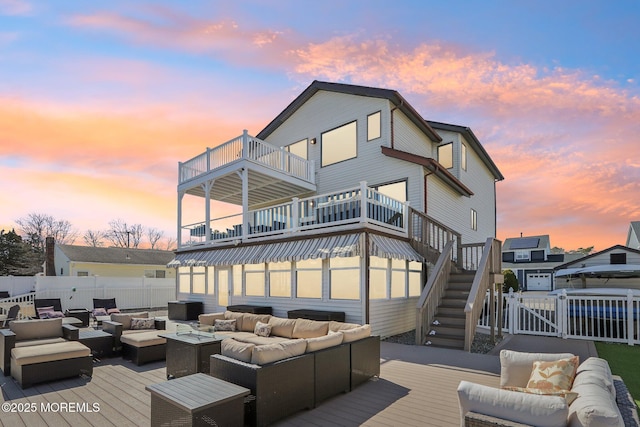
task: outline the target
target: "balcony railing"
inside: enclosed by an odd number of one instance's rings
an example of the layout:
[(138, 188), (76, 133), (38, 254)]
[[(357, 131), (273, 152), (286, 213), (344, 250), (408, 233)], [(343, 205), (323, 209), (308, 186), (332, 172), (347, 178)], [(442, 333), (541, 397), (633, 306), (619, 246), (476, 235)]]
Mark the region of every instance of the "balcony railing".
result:
[(385, 195), (361, 183), (360, 186), (332, 193), (314, 196), (303, 199), (293, 198), (291, 202), (280, 204), (257, 210), (248, 211), (246, 221), (248, 227), (243, 227), (243, 213), (214, 219), (209, 222), (209, 234), (205, 222), (201, 222), (184, 226), (182, 238), (183, 246), (189, 246), (208, 243), (219, 243), (257, 238), (274, 235), (308, 231), (359, 223), (376, 225), (396, 232), (407, 233), (407, 221), (408, 205)]
[(313, 183), (315, 179), (315, 172), (314, 163), (289, 152), (282, 147), (277, 147), (249, 135), (245, 131), (242, 135), (214, 148), (209, 148), (203, 153), (179, 165), (179, 184), (181, 184), (239, 160), (248, 160), (275, 170), (298, 178)]

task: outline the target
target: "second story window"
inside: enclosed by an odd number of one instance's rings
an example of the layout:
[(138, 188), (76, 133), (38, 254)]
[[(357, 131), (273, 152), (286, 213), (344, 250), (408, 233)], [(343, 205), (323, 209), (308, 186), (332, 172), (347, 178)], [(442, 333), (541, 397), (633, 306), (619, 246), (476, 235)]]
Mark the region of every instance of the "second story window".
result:
[(322, 133), (321, 138), (321, 166), (323, 167), (353, 158), (357, 157), (357, 138), (356, 121), (344, 125), (332, 130)]
[(478, 227), (477, 218), (477, 211), (473, 209), (471, 209), (471, 229), (477, 231)]
[(381, 137), (381, 113), (379, 110), (378, 112), (371, 114), (367, 116), (367, 142)]
[(438, 162), (444, 167), (448, 169), (453, 168), (453, 142), (451, 142), (446, 144), (438, 146)]
[(465, 144), (461, 144), (461, 159), (460, 157), (461, 165), (461, 169), (466, 171), (467, 169), (467, 148)]

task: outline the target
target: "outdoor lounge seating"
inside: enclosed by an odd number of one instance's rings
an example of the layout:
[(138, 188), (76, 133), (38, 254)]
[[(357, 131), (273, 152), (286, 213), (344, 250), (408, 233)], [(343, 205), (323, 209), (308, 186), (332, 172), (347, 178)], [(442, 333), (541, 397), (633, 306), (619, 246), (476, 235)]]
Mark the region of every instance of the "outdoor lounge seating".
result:
[(119, 313), (120, 311), (117, 307), (116, 303), (115, 298), (108, 298), (104, 299), (98, 298), (93, 298), (93, 309), (91, 315), (95, 322), (99, 325), (106, 320), (110, 320), (110, 315), (113, 313)]
[(63, 312), (60, 298), (36, 299), (38, 298), (34, 299), (35, 318), (37, 319), (44, 318), (42, 319), (60, 317), (65, 317)]
[(500, 355), (501, 368), (500, 389), (462, 381), (458, 388), (458, 392), (462, 426), (514, 426), (533, 425), (543, 427), (556, 427), (568, 425), (573, 427), (586, 426), (594, 427), (607, 426), (622, 427), (626, 425), (622, 413), (634, 412), (637, 420), (635, 404), (623, 393), (616, 391), (616, 382), (622, 381), (612, 375), (608, 363), (603, 359), (591, 357), (578, 365), (578, 358), (568, 353), (549, 354), (545, 353), (525, 353), (503, 350)]
[(62, 318), (47, 319), (17, 320), (10, 322), (8, 330), (0, 330), (0, 365), (5, 376), (10, 375), (16, 379), (23, 389), (33, 384), (80, 375), (92, 376), (93, 364), (90, 349), (78, 342), (78, 328), (68, 325), (62, 325)]
[(139, 312), (137, 313), (115, 313), (111, 315), (111, 320), (103, 321), (103, 331), (114, 335), (114, 348), (116, 352), (120, 351), (123, 358), (132, 360), (137, 365), (159, 360), (164, 360), (166, 357), (166, 339), (158, 335), (165, 333), (166, 321), (159, 319), (149, 318), (149, 312)]
[(3, 317), (0, 321), (1, 321), (0, 328), (4, 329), (7, 328), (10, 321), (16, 320), (20, 310), (20, 305), (17, 304), (10, 307), (6, 315), (2, 315)]

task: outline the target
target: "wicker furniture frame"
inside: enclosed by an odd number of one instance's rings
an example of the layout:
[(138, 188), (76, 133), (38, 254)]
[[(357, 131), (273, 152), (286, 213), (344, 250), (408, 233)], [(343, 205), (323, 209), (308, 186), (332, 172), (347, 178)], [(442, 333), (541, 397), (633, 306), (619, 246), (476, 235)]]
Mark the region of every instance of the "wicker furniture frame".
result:
[(288, 319), (295, 319), (299, 318), (322, 321), (334, 321), (345, 322), (345, 312), (335, 311), (312, 310), (310, 309), (298, 309), (294, 310), (291, 310), (287, 312)]
[[(166, 343), (142, 347), (135, 347), (121, 342), (123, 327), (122, 323), (111, 321), (104, 321), (102, 325), (103, 331), (113, 335), (114, 339), (114, 350), (117, 354), (119, 352), (124, 359), (131, 360), (138, 366), (154, 361), (165, 360), (166, 354)], [(166, 320), (154, 319), (154, 325), (156, 330), (164, 330), (166, 327)]]
[(370, 336), (359, 340), (349, 343), (350, 349), (351, 377), (351, 390), (373, 377), (379, 377), (380, 373), (380, 336)]
[(87, 330), (80, 330), (78, 341), (90, 348), (93, 356), (97, 358), (106, 357), (110, 357), (113, 355), (114, 339), (113, 335), (100, 330), (93, 330), (89, 329)]
[(90, 355), (83, 357), (79, 357), (62, 360), (23, 365), (21, 366), (12, 366), (12, 375), (17, 381), (23, 389), (29, 387), (34, 384), (39, 383), (83, 375), (91, 377), (93, 372), (93, 357)]
[(314, 406), (329, 398), (339, 394), (349, 392), (351, 388), (351, 367), (350, 356), (351, 346), (347, 343), (310, 353), (314, 355)]
[(166, 338), (166, 370), (167, 378), (178, 378), (197, 373), (202, 373), (209, 374), (210, 370), (210, 356), (213, 354), (220, 354), (221, 350), (221, 339), (213, 337), (199, 336), (191, 334), (181, 334), (172, 333), (168, 334), (160, 334), (159, 336)]
[(203, 313), (203, 303), (200, 301), (168, 301), (168, 318), (171, 320), (181, 320), (185, 321), (194, 320), (198, 320), (198, 316)]
[(250, 389), (252, 395), (256, 397), (247, 404), (252, 405), (249, 411), (251, 419), (244, 421), (251, 425), (264, 426), (271, 424), (275, 421), (305, 409), (310, 409), (314, 407), (314, 357), (312, 353), (302, 355), (263, 365), (255, 365), (217, 354), (211, 356), (210, 365), (210, 374), (214, 377)]
[(257, 314), (267, 314), (272, 315), (272, 307), (268, 306), (264, 306), (250, 305), (242, 304), (240, 305), (235, 305), (227, 306), (227, 311), (237, 312)]
[[(109, 320), (102, 322), (102, 330), (114, 336), (114, 350), (116, 353), (122, 351), (122, 343), (120, 339), (123, 333), (123, 326), (121, 323)], [(154, 329), (159, 330), (164, 330), (166, 327), (166, 321), (161, 319), (154, 319)]]

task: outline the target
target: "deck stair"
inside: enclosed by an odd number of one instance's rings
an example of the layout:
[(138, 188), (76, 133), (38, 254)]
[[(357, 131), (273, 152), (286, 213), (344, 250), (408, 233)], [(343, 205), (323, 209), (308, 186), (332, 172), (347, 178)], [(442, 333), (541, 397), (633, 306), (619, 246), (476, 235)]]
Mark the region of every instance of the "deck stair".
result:
[(436, 311), (435, 317), (430, 327), (426, 332), (425, 342), (430, 346), (454, 349), (463, 349), (465, 337), (465, 314), (464, 310), (474, 278), (474, 272), (463, 272), (461, 273), (451, 273), (445, 293)]

